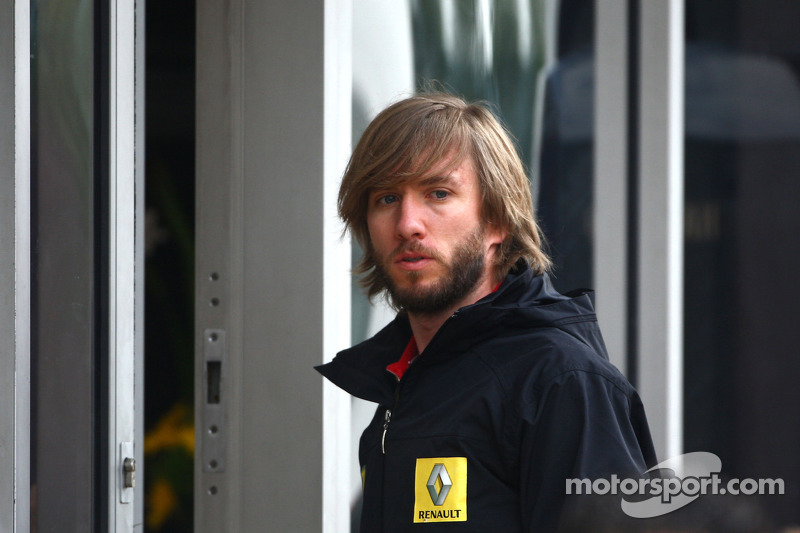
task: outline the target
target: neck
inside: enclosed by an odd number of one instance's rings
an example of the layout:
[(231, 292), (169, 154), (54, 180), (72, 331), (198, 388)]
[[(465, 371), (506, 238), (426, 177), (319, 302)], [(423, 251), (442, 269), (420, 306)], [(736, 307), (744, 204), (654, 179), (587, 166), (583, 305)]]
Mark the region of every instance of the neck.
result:
[(420, 355), (444, 323), (451, 316), (460, 308), (476, 302), (492, 292), (494, 288), (493, 278), (488, 277), (476, 286), (469, 294), (453, 305), (438, 313), (432, 314), (422, 314), (408, 313), (409, 321)]

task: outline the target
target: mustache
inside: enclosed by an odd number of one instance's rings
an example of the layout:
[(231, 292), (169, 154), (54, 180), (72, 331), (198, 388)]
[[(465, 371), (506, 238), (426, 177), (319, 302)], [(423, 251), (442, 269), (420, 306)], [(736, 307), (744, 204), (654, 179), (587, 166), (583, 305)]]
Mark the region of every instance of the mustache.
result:
[(391, 253), (391, 257), (395, 257), (401, 254), (409, 252), (412, 253), (417, 253), (442, 262), (442, 258), (437, 250), (430, 248), (424, 246), (417, 241), (408, 241), (396, 247), (394, 251)]

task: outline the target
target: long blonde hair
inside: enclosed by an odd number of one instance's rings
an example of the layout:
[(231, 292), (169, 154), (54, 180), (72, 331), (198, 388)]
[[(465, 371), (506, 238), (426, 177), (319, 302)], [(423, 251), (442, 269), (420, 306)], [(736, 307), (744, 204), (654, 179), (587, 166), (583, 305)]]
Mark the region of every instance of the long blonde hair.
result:
[(338, 203), (339, 215), (362, 247), (364, 255), (355, 272), (367, 275), (362, 280), (370, 298), (386, 289), (385, 283), (375, 272), (376, 261), (367, 226), (368, 197), (372, 190), (417, 179), (425, 175), (447, 159), (454, 168), (467, 157), (471, 158), (478, 176), (482, 197), (482, 223), (497, 225), (506, 231), (507, 235), (500, 247), (495, 271), (498, 279), (502, 279), (513, 265), (522, 257), (537, 274), (550, 269), (551, 261), (542, 249), (543, 237), (534, 217), (529, 180), (509, 134), (494, 115), (482, 103), (468, 103), (456, 96), (439, 92), (422, 94), (396, 102), (378, 114), (365, 130), (350, 159), (339, 190)]

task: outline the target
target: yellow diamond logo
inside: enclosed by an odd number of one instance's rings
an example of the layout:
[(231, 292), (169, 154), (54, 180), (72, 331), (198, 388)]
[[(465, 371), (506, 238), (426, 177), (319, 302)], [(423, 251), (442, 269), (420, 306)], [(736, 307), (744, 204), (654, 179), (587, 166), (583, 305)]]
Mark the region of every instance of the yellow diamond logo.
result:
[(417, 523), (432, 522), (454, 522), (467, 521), (467, 461), (465, 457), (445, 457), (441, 458), (418, 458), (416, 463), (415, 478), (415, 500), (413, 521)]
[(430, 494), (432, 502), (437, 506), (443, 505), (446, 499), (448, 493), (452, 485), (450, 478), (444, 464), (440, 463), (435, 464), (428, 481), (426, 485)]

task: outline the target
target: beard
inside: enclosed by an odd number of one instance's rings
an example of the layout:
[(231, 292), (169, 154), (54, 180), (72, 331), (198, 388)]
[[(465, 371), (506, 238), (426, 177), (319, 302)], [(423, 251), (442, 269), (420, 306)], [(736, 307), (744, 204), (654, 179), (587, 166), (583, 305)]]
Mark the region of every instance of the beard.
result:
[[(390, 305), (397, 309), (420, 315), (434, 315), (450, 309), (471, 292), (480, 281), (484, 271), (485, 260), (483, 228), (479, 227), (456, 246), (449, 263), (438, 252), (426, 248), (414, 242), (403, 245), (381, 261), (376, 262), (376, 273), (384, 283)], [(392, 259), (395, 255), (405, 251), (418, 252), (431, 257), (444, 266), (445, 271), (440, 278), (427, 286), (421, 286), (416, 283), (424, 276), (420, 271), (414, 271), (403, 273), (409, 283), (408, 287), (400, 288), (388, 273)]]

